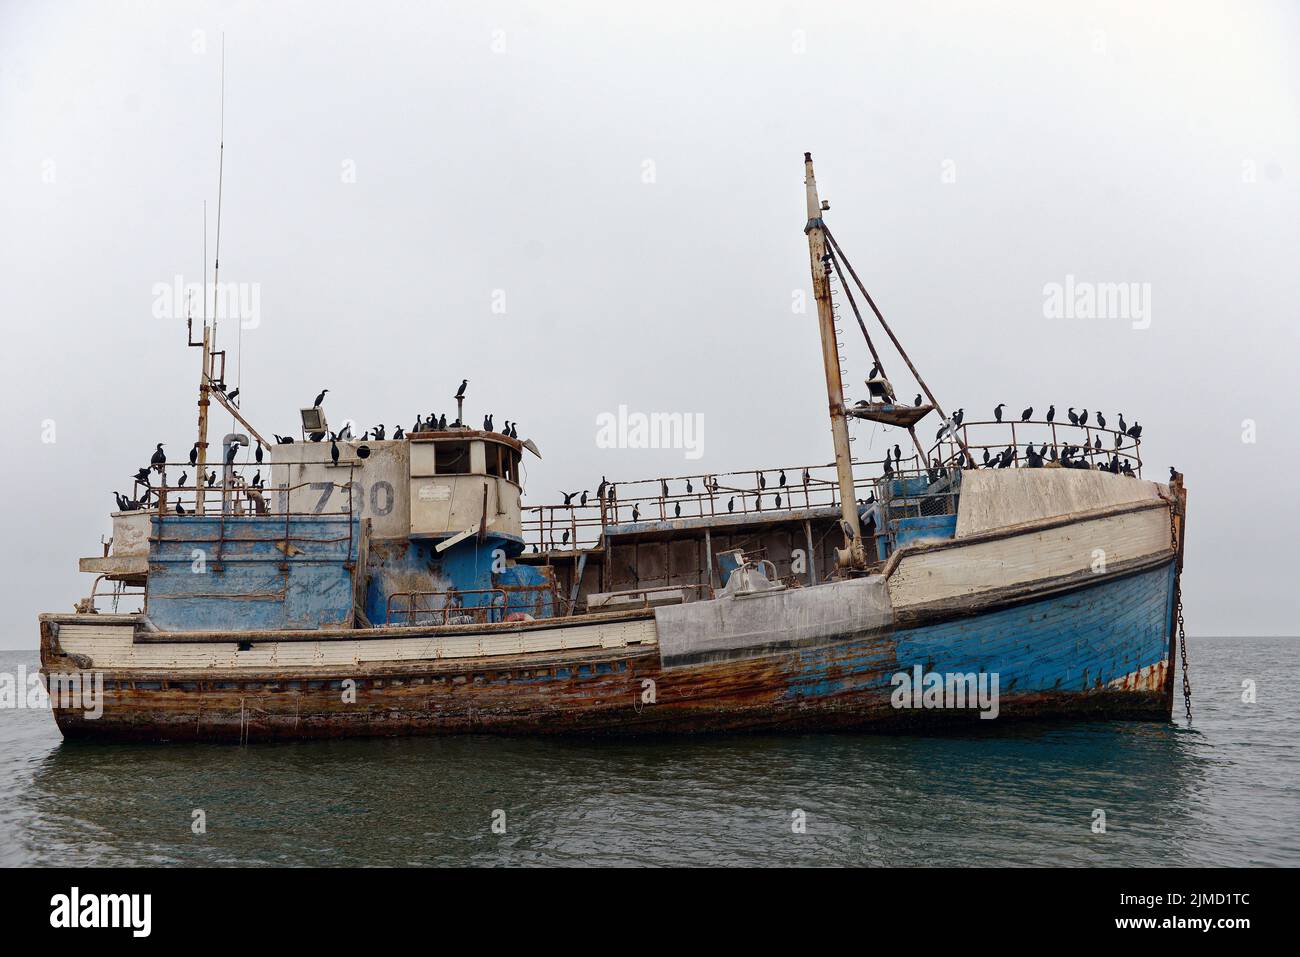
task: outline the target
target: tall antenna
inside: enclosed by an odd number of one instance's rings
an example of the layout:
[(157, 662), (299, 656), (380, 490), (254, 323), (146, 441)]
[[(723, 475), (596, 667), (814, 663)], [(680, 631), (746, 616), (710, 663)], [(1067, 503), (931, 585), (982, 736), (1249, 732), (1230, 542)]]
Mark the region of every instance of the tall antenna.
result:
[(216, 242), (214, 254), (213, 317), (214, 327), (217, 317), (216, 305), (217, 299), (217, 285), (219, 281), (219, 266), (223, 174), (224, 158), (224, 31), (222, 37), (220, 80), (221, 91), (220, 96), (219, 166), (217, 211), (216, 228)]
[(201, 294), (203, 313), (203, 328), (207, 329), (207, 302), (206, 291), (207, 269), (206, 265), (207, 259), (207, 206), (206, 198), (203, 202), (203, 246), (202, 275), (204, 282), (201, 290)]

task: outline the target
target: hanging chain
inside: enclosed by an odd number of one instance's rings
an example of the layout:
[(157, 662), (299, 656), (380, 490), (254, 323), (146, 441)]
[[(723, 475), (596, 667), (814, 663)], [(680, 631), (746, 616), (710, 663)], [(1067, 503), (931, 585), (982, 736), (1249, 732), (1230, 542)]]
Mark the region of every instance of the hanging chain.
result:
[[(1192, 723), (1191, 689), (1188, 671), (1187, 646), (1180, 583), (1177, 587), (1176, 625), (1181, 657), (1182, 679), (1184, 702), (1188, 725)], [(1177, 535), (1176, 508), (1170, 507), (1171, 542), (1177, 542)]]
[(1180, 596), (1177, 611), (1177, 620), (1181, 654), (1181, 658), (1183, 693), (1188, 724), (1192, 723), (1191, 689), (1188, 671), (1187, 648), (1182, 605)]

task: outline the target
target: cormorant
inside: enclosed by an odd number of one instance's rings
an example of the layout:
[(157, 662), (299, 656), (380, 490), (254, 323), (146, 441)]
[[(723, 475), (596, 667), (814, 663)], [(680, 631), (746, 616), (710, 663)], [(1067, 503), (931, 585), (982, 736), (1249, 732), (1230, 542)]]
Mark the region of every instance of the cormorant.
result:
[(190, 451), (189, 456), (189, 462), (192, 467), (196, 466), (198, 453), (198, 443), (196, 442)]
[(212, 487), (215, 483), (217, 478), (217, 473), (213, 469), (209, 475), (206, 483), (208, 487)]
[(459, 399), (463, 398), (466, 390), (468, 381), (467, 379), (463, 379), (454, 397), (454, 398)]
[(1142, 432), (1142, 428), (1135, 419), (1134, 425), (1127, 430), (1127, 435), (1135, 439), (1139, 439)]
[(952, 420), (955, 425), (960, 425), (964, 417), (964, 408), (959, 408), (952, 417)]
[(183, 472), (178, 481), (177, 487), (183, 488), (188, 478), (188, 472)]
[(438, 430), (443, 431), (447, 430), (447, 424), (446, 413), (439, 415), (438, 426)]
[[(693, 485), (689, 477), (686, 482), (686, 494), (693, 494)], [(781, 483), (784, 484), (784, 477)]]
[(1033, 409), (1031, 406), (1022, 411), (1021, 420), (1022, 422), (1026, 422), (1032, 417)]
[(510, 424), (509, 420), (505, 420), (505, 425), (501, 431), (501, 434), (506, 435), (508, 438), (510, 431)]
[(1122, 412), (1118, 416), (1118, 420), (1119, 430), (1122, 434), (1127, 432), (1127, 428)]
[(1072, 425), (1079, 426), (1079, 416), (1074, 412), (1073, 407), (1069, 407), (1067, 413)]
[(1087, 409), (1083, 409), (1079, 416), (1079, 425), (1085, 427), (1087, 426), (1089, 414)]
[(255, 453), (254, 453), (256, 462), (260, 465), (263, 461), (263, 449), (259, 439), (256, 445)]
[(666, 480), (661, 480), (661, 496), (666, 498), (669, 494), (669, 489)]
[(1096, 412), (1096, 419), (1099, 427), (1104, 429), (1106, 426), (1106, 421), (1103, 414), (1100, 412)]
[(396, 428), (394, 435), (394, 440), (400, 440), (404, 438), (405, 434), (403, 429), (399, 424)]
[(922, 403), (922, 395), (918, 393), (914, 400), (914, 405), (919, 407)]
[(579, 493), (576, 491), (571, 493), (567, 493), (561, 492), (564, 499), (563, 506), (571, 506), (572, 498)]
[(728, 512), (734, 512), (735, 498), (733, 495), (728, 502)]
[(1049, 409), (1046, 415), (1046, 421), (1049, 423), (1053, 423), (1055, 416), (1055, 411), (1054, 404), (1049, 405)]
[(318, 395), (315, 400), (313, 404), (314, 407), (319, 407), (322, 405), (324, 398), (326, 394), (329, 390), (324, 388)]
[(583, 490), (580, 499), (580, 505), (585, 507), (587, 503), (588, 495), (587, 490)]
[(238, 452), (239, 446), (232, 443), (227, 450), (225, 461), (225, 465), (230, 465), (233, 463)]
[(782, 499), (780, 494), (778, 493), (775, 498), (775, 507), (779, 510), (782, 505)]
[(895, 462), (901, 462), (901, 450), (899, 444), (894, 444), (893, 451)]
[(602, 475), (602, 479), (598, 486), (597, 494), (597, 498), (602, 499), (605, 497), (605, 492), (608, 486), (607, 478)]
[(517, 426), (517, 422), (511, 424), (510, 431), (510, 437), (516, 439), (518, 438), (516, 426)]
[(995, 420), (1000, 424), (1002, 420), (1002, 410), (1006, 403), (999, 403), (994, 409)]
[(237, 388), (231, 392), (227, 394), (226, 398), (232, 403), (237, 404), (233, 402), (239, 395), (240, 390), (237, 386)]
[(680, 518), (681, 514), (681, 509), (680, 502), (676, 502), (674, 505), (675, 517)]
[(331, 447), (330, 454), (331, 460), (334, 465), (338, 464), (340, 456), (340, 452), (335, 438), (331, 436)]
[(779, 486), (783, 487), (787, 485), (787, 476), (782, 468), (779, 473), (778, 482)]
[(634, 504), (632, 516), (634, 522), (639, 521), (639, 505)]
[(152, 466), (160, 466), (166, 464), (166, 456), (163, 450), (163, 443), (158, 443), (150, 461)]
[(185, 509), (182, 506), (180, 501), (175, 502), (175, 510), (178, 515), (185, 515), (186, 513)]

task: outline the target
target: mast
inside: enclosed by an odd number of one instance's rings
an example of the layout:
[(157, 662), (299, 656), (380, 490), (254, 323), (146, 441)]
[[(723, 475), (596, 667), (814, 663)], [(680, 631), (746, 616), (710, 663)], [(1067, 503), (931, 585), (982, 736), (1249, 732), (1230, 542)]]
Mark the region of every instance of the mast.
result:
[(808, 237), (813, 289), (817, 307), (832, 433), (842, 512), (842, 526), (846, 533), (846, 552), (841, 552), (840, 565), (862, 568), (866, 563), (855, 493), (849, 437), (833, 312), (830, 296), (829, 275), (832, 268), (827, 254), (821, 211), (830, 207), (819, 200), (815, 180), (811, 153), (805, 153), (807, 208), (808, 220), (804, 230)]

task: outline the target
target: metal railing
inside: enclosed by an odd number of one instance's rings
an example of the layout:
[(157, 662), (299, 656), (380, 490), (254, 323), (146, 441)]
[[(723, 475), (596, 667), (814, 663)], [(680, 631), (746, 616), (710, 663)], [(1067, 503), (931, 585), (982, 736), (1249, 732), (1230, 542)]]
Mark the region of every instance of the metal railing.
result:
[[(577, 495), (570, 505), (524, 506), (522, 518), (523, 534), (528, 547), (535, 551), (560, 551), (599, 547), (606, 527), (639, 522), (669, 522), (673, 520), (758, 515), (775, 511), (840, 507), (839, 485), (834, 463), (824, 465), (779, 467), (722, 473), (708, 473), (609, 483), (602, 498), (590, 490), (586, 506)], [(884, 467), (884, 459), (854, 462), (854, 488), (859, 501), (866, 498)], [(891, 469), (923, 467), (916, 452), (909, 456), (890, 460)]]
[[(385, 610), (385, 624), (433, 625), (480, 624), (509, 621), (512, 614), (533, 614), (539, 611), (538, 598), (553, 602), (553, 609), (567, 608), (567, 602), (551, 586), (523, 587), (511, 589), (500, 587), (477, 589), (454, 589), (394, 592), (388, 595)], [(466, 605), (464, 599), (469, 596), (493, 596), (487, 601)], [(405, 607), (394, 608), (394, 602), (404, 603)]]
[[(295, 543), (332, 544), (346, 542), (345, 561), (350, 569), (353, 560), (355, 503), (353, 493), (355, 481), (343, 483), (307, 483), (269, 488), (239, 487), (250, 492), (257, 492), (258, 508), (252, 513), (253, 517), (274, 517), (283, 519), (283, 533), (275, 535), (250, 535), (242, 527), (237, 538), (240, 543), (273, 543), (279, 546), (284, 556), (280, 563), (287, 577), (287, 563)], [(337, 513), (293, 511), (289, 508), (293, 492), (305, 488), (321, 490), (327, 486), (332, 490), (348, 489), (347, 501)], [(169, 522), (195, 515), (194, 509), (181, 513), (174, 510), (175, 503), (183, 500), (181, 494), (192, 486), (171, 486), (163, 485), (150, 486), (157, 495), (157, 503), (147, 510), (158, 522), (159, 535), (150, 535), (150, 542), (164, 541), (163, 527)], [(323, 515), (346, 519), (347, 534), (333, 537), (324, 537), (292, 534), (291, 522), (292, 518), (314, 518)], [(229, 521), (249, 516), (241, 509), (229, 511), (223, 508), (205, 513), (203, 517), (217, 521), (217, 536), (211, 539), (189, 538), (184, 540), (197, 544), (216, 544), (214, 562), (219, 569), (228, 538), (227, 529)], [(234, 492), (237, 487), (232, 483), (224, 487), (213, 487), (213, 491), (220, 491), (223, 497)], [(274, 500), (282, 507), (274, 510), (267, 503), (265, 493), (275, 492)]]
[[(1139, 439), (1119, 430), (1092, 425), (1082, 426), (1068, 422), (1032, 420), (1025, 421), (965, 421), (956, 429), (974, 461), (964, 463), (963, 467), (997, 467), (1000, 456), (1010, 450), (1008, 467), (1024, 467), (1032, 464), (1026, 446), (1032, 445), (1036, 455), (1041, 455), (1044, 464), (1052, 462), (1060, 463), (1067, 450), (1073, 450), (1065, 464), (1093, 468), (1110, 467), (1114, 462), (1123, 473), (1125, 463), (1134, 475), (1140, 477), (1142, 465)], [(964, 456), (954, 435), (946, 434), (935, 441), (928, 452), (931, 462), (950, 467), (963, 463)]]
[(112, 604), (108, 612), (114, 614), (122, 613), (120, 606), (123, 600), (138, 602), (139, 608), (129, 609), (133, 613), (143, 610), (146, 594), (144, 587), (132, 588), (121, 581), (114, 581), (112, 590), (107, 593), (99, 593), (99, 585), (106, 579), (106, 575), (101, 574), (94, 579), (90, 593), (87, 597), (78, 601), (76, 608), (77, 614), (100, 614), (99, 602), (106, 599)]

